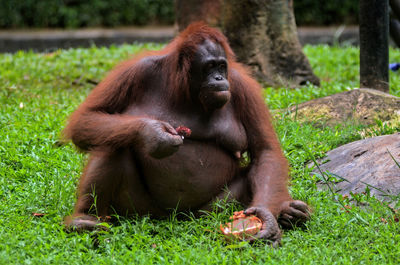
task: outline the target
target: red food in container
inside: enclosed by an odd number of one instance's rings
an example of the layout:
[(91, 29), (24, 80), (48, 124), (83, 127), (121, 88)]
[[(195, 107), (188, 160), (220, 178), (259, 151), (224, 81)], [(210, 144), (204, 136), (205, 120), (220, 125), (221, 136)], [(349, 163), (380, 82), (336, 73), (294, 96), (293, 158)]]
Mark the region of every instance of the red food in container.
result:
[(220, 229), (227, 239), (231, 240), (234, 239), (240, 239), (244, 240), (250, 238), (256, 234), (260, 231), (262, 226), (262, 222), (259, 218), (254, 215), (245, 215), (242, 210), (238, 212), (234, 212), (234, 215), (229, 218), (233, 221), (223, 225), (223, 224), (220, 225)]

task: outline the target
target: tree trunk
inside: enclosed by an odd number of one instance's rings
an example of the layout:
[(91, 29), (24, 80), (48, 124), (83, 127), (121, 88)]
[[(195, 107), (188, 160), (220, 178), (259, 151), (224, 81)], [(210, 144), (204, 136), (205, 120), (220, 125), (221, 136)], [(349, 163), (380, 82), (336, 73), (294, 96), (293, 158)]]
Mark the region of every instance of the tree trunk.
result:
[(371, 88), (383, 91), (384, 92), (389, 92), (389, 47), (388, 45), (389, 27), (388, 0), (359, 0), (360, 16), (359, 30), (360, 36), (360, 87)]
[(220, 26), (228, 38), (231, 46), (239, 61), (248, 65), (259, 80), (271, 86), (288, 86), (293, 87), (306, 84), (308, 82), (319, 86), (319, 79), (313, 73), (309, 63), (303, 52), (297, 36), (297, 31), (294, 17), (292, 0), (204, 0), (194, 0), (186, 1), (176, 0), (177, 20), (180, 30), (184, 29), (190, 22), (202, 20), (213, 26)]
[(178, 27), (179, 31), (183, 30), (191, 23), (197, 21), (203, 21), (210, 25), (215, 26), (219, 26), (219, 19), (221, 11), (221, 0), (176, 0), (175, 3), (176, 16), (176, 20)]
[(229, 40), (232, 48), (235, 52), (239, 61), (244, 63), (250, 66), (258, 79), (265, 81), (268, 85), (280, 86), (284, 85), (289, 86), (294, 86), (303, 85), (309, 82), (319, 86), (319, 80), (313, 73), (307, 58), (302, 51), (302, 48), (298, 39), (297, 32), (293, 10), (293, 4), (292, 0), (225, 0), (222, 21), (223, 29)]

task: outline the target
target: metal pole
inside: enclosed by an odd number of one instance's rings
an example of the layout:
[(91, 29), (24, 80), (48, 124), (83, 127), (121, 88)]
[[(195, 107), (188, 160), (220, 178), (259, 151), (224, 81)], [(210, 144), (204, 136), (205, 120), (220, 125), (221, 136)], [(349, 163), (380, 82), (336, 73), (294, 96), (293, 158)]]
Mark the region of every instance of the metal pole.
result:
[(386, 92), (389, 92), (389, 52), (388, 48), (389, 28), (389, 23), (388, 0), (359, 0), (360, 11), (359, 9), (360, 23), (359, 27), (360, 39), (360, 87), (372, 88)]
[(390, 19), (389, 26), (390, 36), (397, 46), (398, 47), (400, 47), (400, 20), (399, 22), (400, 16), (400, 0), (389, 0), (389, 5), (391, 9)]

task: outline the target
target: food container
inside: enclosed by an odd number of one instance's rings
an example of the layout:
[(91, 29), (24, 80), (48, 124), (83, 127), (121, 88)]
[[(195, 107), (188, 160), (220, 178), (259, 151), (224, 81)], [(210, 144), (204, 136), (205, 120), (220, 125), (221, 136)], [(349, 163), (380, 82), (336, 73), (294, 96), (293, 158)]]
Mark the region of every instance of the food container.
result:
[(260, 231), (262, 226), (262, 222), (259, 218), (254, 215), (245, 215), (242, 210), (238, 212), (234, 212), (234, 215), (229, 218), (233, 221), (219, 226), (222, 233), (229, 240), (239, 239), (240, 240), (245, 240), (255, 235)]

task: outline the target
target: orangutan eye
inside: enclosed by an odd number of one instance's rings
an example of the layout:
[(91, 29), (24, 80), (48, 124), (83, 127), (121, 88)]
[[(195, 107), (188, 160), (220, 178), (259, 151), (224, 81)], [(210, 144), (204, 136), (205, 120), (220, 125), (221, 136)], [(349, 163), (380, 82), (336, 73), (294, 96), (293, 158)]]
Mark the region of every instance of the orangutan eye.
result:
[(215, 62), (211, 62), (207, 63), (207, 67), (206, 65), (207, 69), (211, 69), (215, 67)]

